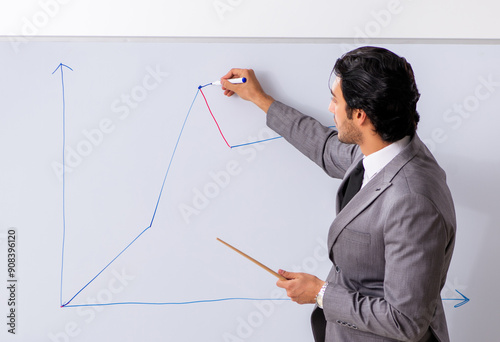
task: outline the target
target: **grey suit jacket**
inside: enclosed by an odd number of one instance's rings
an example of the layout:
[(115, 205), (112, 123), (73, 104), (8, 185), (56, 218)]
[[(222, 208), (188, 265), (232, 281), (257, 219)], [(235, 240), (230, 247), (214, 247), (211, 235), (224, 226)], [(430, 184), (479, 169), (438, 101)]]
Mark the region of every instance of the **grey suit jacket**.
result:
[[(427, 148), (415, 134), (408, 146), (359, 191), (341, 212), (337, 193), (337, 215), (330, 227), (328, 238), (328, 246), (333, 267), (327, 278), (329, 284), (324, 295), (323, 310), (316, 307), (312, 316), (313, 331), (316, 341), (340, 341), (449, 341), (447, 326), (440, 293), (444, 285), (454, 246), (456, 227), (455, 211), (451, 195), (446, 183), (445, 174)], [(269, 109), (267, 119), (268, 126), (277, 132), (318, 165), (331, 177), (344, 178), (362, 157), (359, 147), (342, 143), (338, 140), (336, 131), (322, 125), (317, 121), (279, 102), (274, 102)]]

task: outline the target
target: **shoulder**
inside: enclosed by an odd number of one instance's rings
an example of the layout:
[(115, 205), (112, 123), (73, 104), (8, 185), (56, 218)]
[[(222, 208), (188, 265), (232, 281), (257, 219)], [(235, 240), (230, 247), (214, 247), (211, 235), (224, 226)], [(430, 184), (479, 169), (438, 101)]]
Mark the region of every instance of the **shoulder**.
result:
[(455, 220), (455, 212), (451, 192), (447, 184), (446, 178), (446, 174), (432, 154), (416, 135), (415, 135), (410, 143), (386, 168), (386, 177), (390, 179), (390, 201), (396, 206), (400, 207), (403, 201), (406, 205), (419, 203), (429, 205), (435, 208), (436, 212), (443, 216), (446, 220), (451, 222)]

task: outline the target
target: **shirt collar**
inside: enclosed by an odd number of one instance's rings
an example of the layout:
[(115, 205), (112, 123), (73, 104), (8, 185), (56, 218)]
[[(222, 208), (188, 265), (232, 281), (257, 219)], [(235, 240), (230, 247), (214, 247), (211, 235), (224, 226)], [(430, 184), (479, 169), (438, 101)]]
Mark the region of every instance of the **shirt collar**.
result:
[(393, 159), (409, 144), (410, 140), (410, 136), (405, 136), (405, 137), (389, 145), (378, 151), (373, 153), (368, 156), (364, 157), (363, 162), (364, 167), (365, 171), (364, 173), (363, 186), (364, 186)]

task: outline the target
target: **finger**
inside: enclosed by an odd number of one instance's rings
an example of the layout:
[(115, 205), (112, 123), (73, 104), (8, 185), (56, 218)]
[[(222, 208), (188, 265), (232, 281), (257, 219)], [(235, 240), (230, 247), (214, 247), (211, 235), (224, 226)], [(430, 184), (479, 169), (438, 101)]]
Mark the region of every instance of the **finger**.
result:
[(222, 79), (225, 79), (242, 77), (242, 76), (246, 69), (234, 68), (230, 70), (226, 75), (222, 76)]
[(229, 97), (233, 95), (234, 93), (234, 89), (232, 89), (232, 84), (226, 81), (228, 79), (238, 77), (243, 73), (244, 69), (233, 68), (230, 71), (220, 78), (221, 85), (225, 95)]
[(231, 90), (224, 89), (224, 95), (228, 96), (229, 97), (230, 97), (235, 94), (234, 91), (229, 91)]
[(228, 91), (228, 96), (230, 96), (235, 93), (237, 93), (246, 85), (244, 84), (234, 84), (230, 82), (226, 79), (221, 79), (221, 82), (222, 88), (225, 92)]
[(298, 273), (290, 272), (285, 271), (285, 270), (280, 269), (279, 268), (278, 273), (289, 280), (294, 279), (296, 279), (298, 277)]
[(220, 80), (223, 87), (224, 88), (228, 88), (224, 86), (224, 80), (230, 79), (233, 78), (246, 78), (247, 82), (251, 77), (255, 78), (255, 74), (252, 69), (248, 69), (232, 68), (226, 75), (222, 76)]
[(278, 287), (286, 289), (288, 285), (287, 282), (287, 281), (282, 280), (278, 280), (276, 283), (276, 284)]
[(230, 83), (227, 79), (223, 78), (220, 79), (222, 88), (226, 93), (226, 91), (230, 91), (234, 92), (234, 88), (235, 84)]

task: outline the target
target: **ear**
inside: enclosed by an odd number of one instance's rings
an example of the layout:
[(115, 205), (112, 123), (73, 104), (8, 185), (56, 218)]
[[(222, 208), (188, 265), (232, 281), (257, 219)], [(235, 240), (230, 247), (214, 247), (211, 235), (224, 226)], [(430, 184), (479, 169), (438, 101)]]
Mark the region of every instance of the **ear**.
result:
[(353, 109), (353, 114), (352, 116), (354, 121), (360, 126), (364, 125), (368, 122), (370, 121), (363, 109), (355, 109), (354, 111)]

